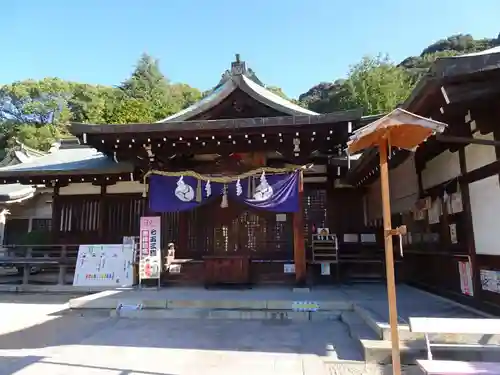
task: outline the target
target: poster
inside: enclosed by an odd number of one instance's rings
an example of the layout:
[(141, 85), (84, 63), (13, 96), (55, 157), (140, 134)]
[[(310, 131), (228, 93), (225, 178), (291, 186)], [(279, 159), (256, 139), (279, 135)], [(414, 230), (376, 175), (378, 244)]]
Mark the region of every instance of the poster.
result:
[(330, 263), (321, 263), (321, 275), (330, 275)]
[(457, 234), (457, 230), (456, 223), (451, 223), (453, 224), (449, 224), (450, 240), (452, 244), (457, 244), (458, 242)]
[(472, 272), (471, 267), (471, 263), (469, 262), (465, 262), (459, 261), (458, 263), (461, 289), (462, 293), (468, 296), (474, 296), (473, 289)]
[(284, 264), (284, 273), (288, 274), (292, 274), (295, 273), (295, 264)]
[(500, 293), (500, 271), (481, 269), (480, 272), (480, 277), (482, 290), (488, 291), (496, 293)]
[(114, 244), (110, 244), (99, 245), (80, 245), (79, 247), (73, 282), (73, 286), (96, 287), (124, 287), (133, 285), (133, 260), (134, 250), (133, 245)]
[(140, 224), (140, 249), (139, 276), (140, 280), (151, 279), (159, 279), (162, 267), (161, 264), (161, 217), (156, 216), (154, 217), (141, 217)]
[(429, 210), (428, 211), (428, 216), (429, 224), (435, 224), (440, 222), (440, 217), (442, 213), (442, 209), (441, 200), (442, 199), (438, 198), (437, 199), (433, 201)]
[(459, 189), (458, 191), (452, 194), (451, 195), (449, 199), (450, 199), (450, 203), (451, 213), (455, 214), (463, 211), (463, 207), (461, 191)]

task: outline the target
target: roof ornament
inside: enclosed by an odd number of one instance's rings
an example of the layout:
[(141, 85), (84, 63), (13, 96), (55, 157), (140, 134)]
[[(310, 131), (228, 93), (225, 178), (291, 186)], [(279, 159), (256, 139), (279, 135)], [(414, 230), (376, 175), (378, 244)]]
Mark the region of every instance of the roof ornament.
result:
[(247, 73), (246, 63), (240, 60), (240, 54), (236, 54), (235, 57), (235, 61), (231, 63), (231, 75), (234, 76), (239, 75), (243, 75)]

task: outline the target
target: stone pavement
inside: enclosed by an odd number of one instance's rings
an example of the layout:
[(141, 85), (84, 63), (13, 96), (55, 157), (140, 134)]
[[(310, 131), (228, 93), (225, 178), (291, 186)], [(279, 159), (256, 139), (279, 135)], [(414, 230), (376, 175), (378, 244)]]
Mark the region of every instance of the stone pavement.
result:
[(178, 319), (174, 320), (142, 320), (112, 319), (103, 312), (86, 312), (84, 316), (80, 313), (63, 311), (67, 307), (62, 296), (17, 296), (8, 298), (0, 295), (0, 307), (2, 314), (0, 325), (0, 375), (62, 374), (109, 375), (188, 375), (193, 374), (213, 375), (238, 374), (281, 375), (366, 374), (377, 373), (367, 368), (361, 372), (352, 372), (353, 365), (325, 364), (322, 359), (356, 361), (361, 359), (357, 344), (349, 335), (345, 326), (340, 321), (263, 321)]

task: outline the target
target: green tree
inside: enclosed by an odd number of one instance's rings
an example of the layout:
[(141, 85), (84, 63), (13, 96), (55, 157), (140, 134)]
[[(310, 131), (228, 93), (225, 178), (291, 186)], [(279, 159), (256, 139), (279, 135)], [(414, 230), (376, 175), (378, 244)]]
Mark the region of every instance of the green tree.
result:
[(97, 124), (108, 122), (110, 114), (112, 111), (118, 100), (118, 89), (105, 86), (85, 84), (74, 84), (71, 97), (68, 101), (68, 105), (71, 112), (71, 120), (76, 122), (93, 123)]
[[(143, 121), (150, 121), (159, 120), (179, 111), (200, 98), (201, 94), (198, 90), (184, 84), (171, 85), (166, 77), (160, 72), (159, 61), (144, 53), (139, 60), (130, 78), (123, 82), (119, 87), (125, 98), (119, 100), (134, 99), (141, 101), (141, 112), (148, 111), (148, 114)], [(136, 103), (131, 105), (132, 108), (136, 108)], [(130, 103), (125, 106), (130, 106)], [(135, 118), (135, 115), (130, 116)]]
[(71, 114), (68, 103), (72, 90), (72, 84), (57, 78), (46, 78), (41, 80), (25, 80), (2, 86), (0, 90), (0, 120), (1, 142), (0, 147), (7, 147), (11, 139), (15, 137), (33, 147), (41, 147), (47, 149), (59, 134), (67, 133), (67, 124)]
[(147, 101), (141, 100), (134, 98), (123, 98), (109, 111), (108, 120), (111, 123), (121, 124), (132, 123), (153, 123), (155, 120), (152, 116), (150, 105)]
[(408, 72), (392, 63), (388, 58), (379, 56), (375, 58), (365, 57), (357, 64), (351, 67), (348, 77), (343, 86), (340, 101), (344, 109), (355, 108), (363, 108), (365, 115), (380, 114), (394, 109), (408, 97), (413, 88), (412, 80)]

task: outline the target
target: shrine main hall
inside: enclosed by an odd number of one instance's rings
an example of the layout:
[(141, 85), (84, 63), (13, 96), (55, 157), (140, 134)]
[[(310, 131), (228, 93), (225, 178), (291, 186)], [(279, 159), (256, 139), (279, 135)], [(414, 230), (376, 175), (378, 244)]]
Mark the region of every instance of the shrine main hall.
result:
[[(161, 216), (161, 249), (164, 253), (169, 243), (174, 243), (176, 272), (163, 272), (162, 281), (176, 284), (201, 284), (214, 277), (219, 282), (304, 284), (308, 281), (327, 283), (349, 278), (380, 276), (384, 274), (383, 249), (377, 242), (375, 229), (365, 227), (362, 189), (346, 184), (345, 176), (357, 157), (346, 155), (346, 143), (351, 133), (374, 119), (362, 117), (362, 109), (320, 114), (303, 108), (269, 91), (238, 56), (214, 89), (197, 103), (156, 123), (118, 124), (94, 124), (72, 123), (70, 129), (75, 138), (61, 141), (56, 150), (24, 163), (0, 169), (0, 183), (44, 186), (52, 192), (50, 244), (121, 244), (124, 237), (139, 237), (140, 217)], [(215, 260), (215, 267), (208, 276), (206, 264)]]

